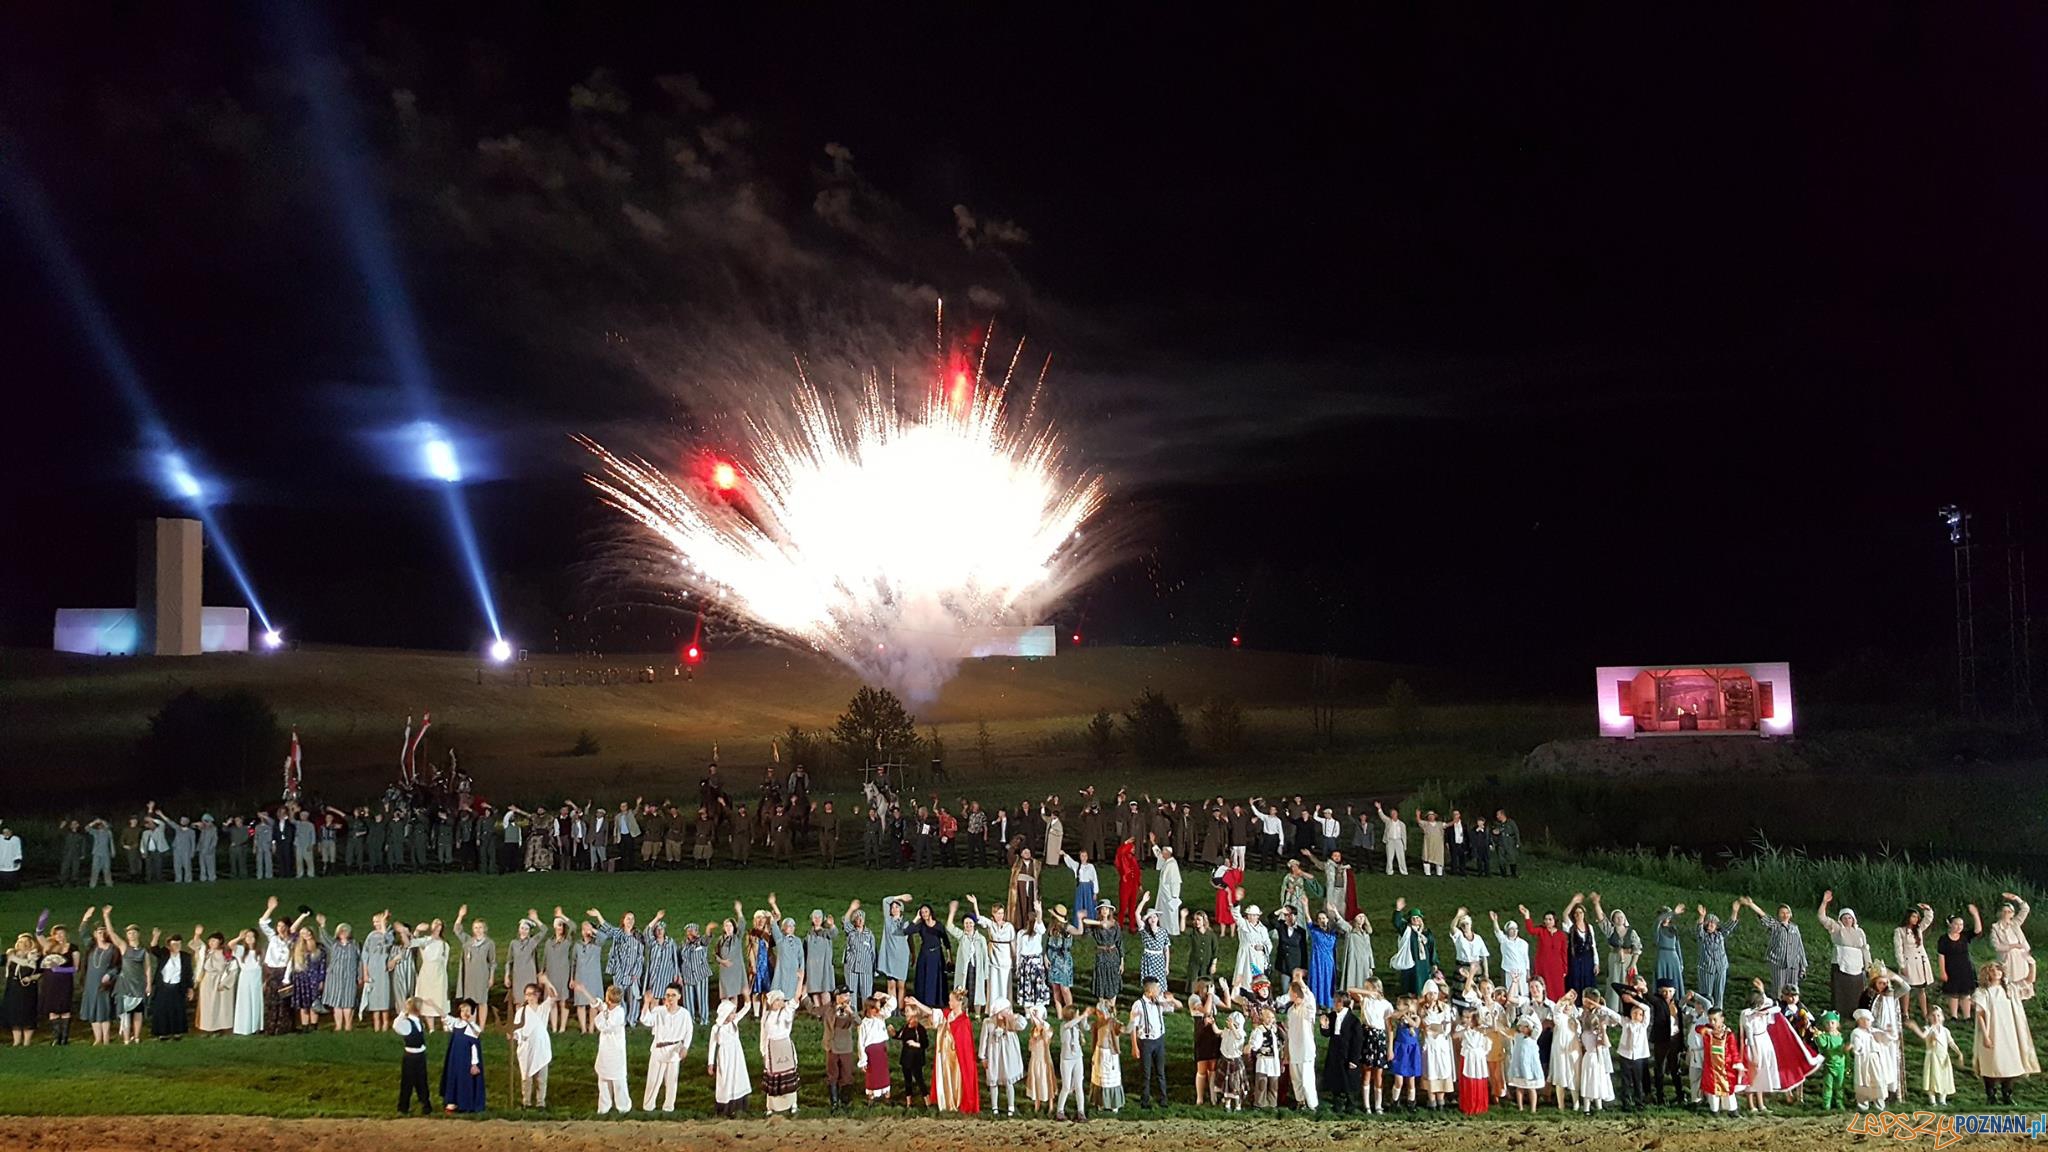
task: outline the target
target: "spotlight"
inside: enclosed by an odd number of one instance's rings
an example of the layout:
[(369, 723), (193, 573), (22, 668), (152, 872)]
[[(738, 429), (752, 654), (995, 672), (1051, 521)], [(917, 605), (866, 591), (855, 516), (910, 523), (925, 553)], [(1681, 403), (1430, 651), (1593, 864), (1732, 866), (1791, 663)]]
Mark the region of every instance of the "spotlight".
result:
[(731, 491), (736, 488), (738, 481), (737, 470), (730, 462), (721, 461), (714, 465), (712, 477), (714, 485), (721, 491)]
[(454, 446), (446, 437), (435, 436), (426, 441), (422, 449), (425, 466), (429, 475), (438, 480), (451, 484), (461, 482), (462, 475)]
[(280, 630), (273, 628), (267, 630), (262, 634), (261, 641), (264, 647), (271, 649), (281, 649), (284, 639)]
[(490, 658), (496, 663), (503, 663), (509, 660), (513, 654), (513, 648), (509, 641), (499, 638), (492, 643), (488, 650)]
[(195, 502), (201, 501), (205, 494), (204, 487), (190, 469), (182, 455), (174, 452), (164, 454), (162, 458), (164, 477), (174, 494), (183, 499)]

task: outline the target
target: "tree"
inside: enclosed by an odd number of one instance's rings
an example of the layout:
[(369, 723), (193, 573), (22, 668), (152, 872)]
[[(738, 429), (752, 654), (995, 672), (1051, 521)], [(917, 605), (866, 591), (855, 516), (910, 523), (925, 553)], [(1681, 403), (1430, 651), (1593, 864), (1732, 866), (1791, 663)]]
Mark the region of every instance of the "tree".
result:
[(1184, 760), (1189, 750), (1186, 727), (1179, 707), (1157, 690), (1146, 688), (1123, 715), (1129, 746), (1141, 761), (1154, 765), (1172, 764)]
[(1210, 752), (1218, 754), (1229, 754), (1239, 750), (1243, 740), (1243, 726), (1242, 711), (1235, 699), (1225, 696), (1218, 696), (1211, 699), (1199, 710), (1198, 719), (1204, 743)]
[(1398, 732), (1405, 735), (1413, 733), (1419, 724), (1421, 703), (1416, 692), (1404, 678), (1397, 678), (1390, 684), (1386, 696), (1386, 705), (1389, 711), (1392, 727)]
[(168, 701), (152, 718), (138, 750), (143, 761), (162, 779), (175, 782), (175, 786), (222, 790), (230, 780), (239, 794), (247, 795), (262, 772), (282, 762), (287, 743), (272, 709), (261, 696), (241, 688), (211, 698), (189, 688)]
[(995, 764), (993, 749), (994, 741), (986, 720), (978, 719), (975, 742), (982, 772), (985, 777), (991, 774)]
[(895, 695), (887, 690), (864, 686), (853, 697), (847, 710), (838, 717), (832, 730), (833, 738), (847, 754), (850, 762), (880, 762), (894, 759), (905, 750), (915, 747), (918, 739), (914, 719)]
[(1098, 768), (1108, 764), (1115, 750), (1115, 720), (1107, 709), (1099, 709), (1083, 731), (1091, 759)]
[(570, 751), (570, 755), (578, 757), (596, 755), (601, 752), (601, 743), (588, 728), (579, 731), (578, 735)]
[[(793, 768), (802, 766), (807, 772), (820, 773), (826, 768), (829, 757), (829, 742), (825, 735), (816, 731), (807, 731), (792, 723), (782, 737), (782, 750), (785, 761)], [(862, 758), (871, 758), (873, 751), (871, 743)]]

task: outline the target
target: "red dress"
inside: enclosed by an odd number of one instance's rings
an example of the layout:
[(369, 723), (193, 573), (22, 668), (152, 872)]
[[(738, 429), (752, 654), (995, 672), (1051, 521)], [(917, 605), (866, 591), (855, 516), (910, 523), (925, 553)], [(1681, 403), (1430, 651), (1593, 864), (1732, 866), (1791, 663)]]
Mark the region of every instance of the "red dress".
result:
[(1142, 874), (1133, 841), (1126, 840), (1118, 848), (1114, 863), (1119, 879), (1118, 919), (1127, 930), (1136, 930), (1138, 926), (1136, 907), (1141, 888)]
[(1220, 927), (1234, 926), (1235, 920), (1231, 911), (1232, 904), (1239, 900), (1244, 875), (1242, 869), (1230, 868), (1222, 874), (1222, 887), (1217, 889), (1215, 897), (1215, 920)]
[(1524, 919), (1524, 928), (1532, 948), (1532, 974), (1543, 981), (1545, 998), (1554, 1001), (1566, 994), (1567, 948), (1567, 936), (1563, 930), (1542, 927), (1530, 919)]

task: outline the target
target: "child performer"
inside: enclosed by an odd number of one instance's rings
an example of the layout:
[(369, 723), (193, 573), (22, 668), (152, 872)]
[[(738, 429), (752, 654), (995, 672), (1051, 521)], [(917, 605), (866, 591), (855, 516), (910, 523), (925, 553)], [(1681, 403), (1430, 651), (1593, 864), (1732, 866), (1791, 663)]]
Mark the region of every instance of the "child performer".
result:
[(1493, 1046), (1492, 1037), (1481, 1027), (1477, 1010), (1466, 1009), (1458, 1031), (1459, 1049), (1459, 1068), (1457, 1094), (1459, 1111), (1467, 1116), (1488, 1112), (1490, 1092), (1488, 1058)]
[(889, 1028), (887, 1018), (893, 1011), (896, 1001), (885, 992), (869, 997), (864, 1005), (857, 1040), (860, 1049), (859, 1066), (863, 1073), (865, 1097), (869, 1105), (888, 1102), (891, 1092), (891, 1074), (888, 1055)]
[(1545, 1081), (1540, 1049), (1536, 1036), (1538, 1023), (1532, 1015), (1524, 1013), (1516, 1019), (1513, 1037), (1510, 1041), (1506, 1073), (1507, 1083), (1513, 1095), (1518, 1111), (1535, 1112)]
[(1945, 1012), (1940, 1006), (1934, 1006), (1927, 1013), (1928, 1024), (1924, 1028), (1908, 1019), (1907, 1024), (1925, 1044), (1927, 1049), (1923, 1062), (1923, 1090), (1927, 1093), (1929, 1105), (1945, 1108), (1954, 1093), (1954, 1062), (1962, 1059), (1963, 1053), (1945, 1025)]
[(1823, 1060), (1820, 1073), (1821, 1095), (1820, 1107), (1826, 1111), (1846, 1106), (1847, 1076), (1847, 1038), (1841, 1033), (1839, 1013), (1829, 1010), (1820, 1017), (1820, 1028), (1814, 1036), (1814, 1045)]
[(598, 1115), (604, 1115), (615, 1109), (622, 1114), (631, 1112), (631, 1095), (627, 1085), (626, 1010), (622, 1003), (623, 993), (616, 984), (605, 989), (603, 1006), (593, 1020), (599, 1038), (595, 1064), (598, 1099)]
[(1075, 1120), (1086, 1120), (1086, 1090), (1087, 1068), (1086, 1041), (1088, 1022), (1083, 1012), (1069, 1003), (1060, 1007), (1060, 1086), (1052, 1108), (1052, 1116), (1055, 1120), (1065, 1118), (1066, 1102), (1071, 1094), (1075, 1104)]
[(672, 984), (663, 990), (662, 1002), (642, 1014), (642, 1021), (651, 1031), (649, 1060), (643, 1091), (643, 1108), (651, 1112), (655, 1109), (658, 1093), (662, 1098), (661, 1111), (675, 1111), (676, 1093), (682, 1059), (686, 1056), (694, 1031), (693, 1015), (682, 1005), (682, 988)]
[(1219, 1034), (1219, 1051), (1218, 1066), (1214, 1083), (1217, 1101), (1228, 1112), (1240, 1112), (1245, 1093), (1246, 1077), (1243, 1058), (1246, 1038), (1244, 1013), (1232, 1011)]

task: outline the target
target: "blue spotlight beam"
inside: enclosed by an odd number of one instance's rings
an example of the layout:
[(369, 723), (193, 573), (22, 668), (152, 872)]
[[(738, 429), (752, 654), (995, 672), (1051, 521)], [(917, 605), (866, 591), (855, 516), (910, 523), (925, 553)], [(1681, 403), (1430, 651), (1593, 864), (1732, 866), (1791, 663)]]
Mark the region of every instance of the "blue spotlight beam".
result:
[(70, 307), (106, 373), (112, 378), (136, 420), (138, 435), (173, 496), (190, 507), (200, 520), (213, 549), (268, 634), (275, 631), (233, 544), (209, 503), (206, 485), (191, 471), (104, 305), (62, 233), (39, 185), (19, 168), (13, 157), (16, 148), (12, 138), (0, 133), (0, 188), (53, 280)]
[(417, 422), (436, 433), (423, 447), (427, 472), (444, 485), (447, 522), (469, 573), (478, 604), (497, 641), (504, 639), (475, 529), (460, 482), (463, 475), (452, 443), (438, 431), (438, 403), (414, 308), (380, 204), (381, 199), (360, 158), (364, 151), (338, 65), (325, 61), (316, 46), (324, 37), (317, 12), (309, 5), (298, 4), (279, 7), (308, 100), (314, 145), (332, 183), (343, 233), (364, 286), (379, 335)]

